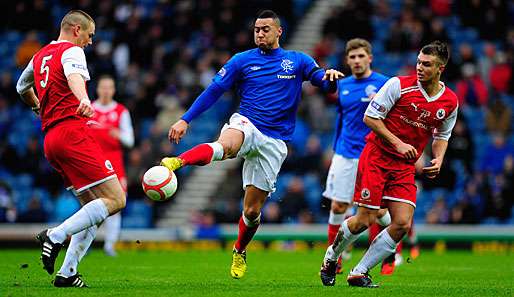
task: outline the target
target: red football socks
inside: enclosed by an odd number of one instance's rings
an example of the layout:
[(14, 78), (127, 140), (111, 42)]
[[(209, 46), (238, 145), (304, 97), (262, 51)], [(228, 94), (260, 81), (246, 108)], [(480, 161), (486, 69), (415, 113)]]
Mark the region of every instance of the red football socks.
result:
[(235, 244), (235, 249), (239, 252), (241, 252), (245, 251), (247, 246), (252, 239), (258, 228), (260, 224), (256, 224), (255, 226), (249, 227), (245, 224), (243, 217), (241, 215), (241, 217), (239, 221), (239, 227), (238, 238)]
[(201, 166), (209, 164), (211, 162), (214, 152), (213, 148), (208, 144), (205, 143), (198, 145), (187, 151), (178, 156), (183, 160), (183, 165), (197, 165)]
[(341, 225), (339, 223), (338, 225), (328, 224), (328, 245), (334, 244), (333, 243), (337, 235), (337, 233)]

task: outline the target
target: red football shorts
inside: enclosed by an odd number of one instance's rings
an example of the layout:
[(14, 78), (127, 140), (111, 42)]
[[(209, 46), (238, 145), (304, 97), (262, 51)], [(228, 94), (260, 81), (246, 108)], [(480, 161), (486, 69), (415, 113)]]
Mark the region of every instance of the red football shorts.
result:
[(84, 121), (70, 120), (59, 123), (48, 130), (45, 136), (44, 143), (44, 152), (46, 157), (49, 162), (61, 175), (67, 188), (72, 187), (75, 192), (79, 193), (112, 178), (116, 178), (116, 174), (110, 161), (106, 159), (100, 147), (94, 139), (90, 136), (89, 128)]
[(378, 210), (382, 204), (382, 200), (398, 201), (410, 204), (416, 208), (416, 199), (415, 170), (414, 164), (409, 164), (397, 157), (384, 152), (376, 145), (372, 142), (368, 142), (365, 146), (359, 160), (354, 196), (354, 201), (357, 205)]
[(123, 151), (119, 150), (121, 151), (104, 151), (104, 154), (106, 158), (110, 161), (116, 173), (116, 174), (124, 192), (127, 192), (127, 180), (124, 166), (123, 155)]

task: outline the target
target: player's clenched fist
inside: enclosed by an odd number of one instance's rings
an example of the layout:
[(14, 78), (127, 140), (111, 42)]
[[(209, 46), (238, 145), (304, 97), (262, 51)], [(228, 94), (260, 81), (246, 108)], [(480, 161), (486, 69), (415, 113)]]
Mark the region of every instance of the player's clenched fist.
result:
[(185, 121), (181, 119), (171, 126), (169, 130), (168, 137), (170, 141), (170, 142), (174, 142), (178, 144), (181, 139), (186, 133), (188, 127), (188, 123)]
[(412, 145), (401, 142), (399, 145), (396, 146), (396, 150), (407, 159), (415, 159), (417, 156), (417, 151)]
[(82, 99), (80, 102), (79, 106), (76, 111), (77, 114), (86, 117), (92, 117), (94, 114), (94, 110), (91, 105), (91, 103), (89, 99)]
[(342, 72), (332, 69), (327, 69), (323, 78), (323, 80), (328, 80), (332, 81), (337, 80), (344, 77), (344, 75)]

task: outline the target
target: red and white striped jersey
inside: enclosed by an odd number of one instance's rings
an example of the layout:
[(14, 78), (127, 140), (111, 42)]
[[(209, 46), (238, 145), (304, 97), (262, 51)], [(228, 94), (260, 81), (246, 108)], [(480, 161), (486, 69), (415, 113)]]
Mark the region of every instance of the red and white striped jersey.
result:
[[(379, 91), (369, 105), (365, 113), (368, 117), (382, 119), (387, 129), (402, 141), (415, 147), (419, 157), (432, 136), (436, 139), (448, 140), (457, 118), (458, 102), (456, 94), (441, 82), (442, 88), (433, 98), (428, 95), (417, 80), (416, 76), (392, 77)], [(391, 145), (372, 132), (367, 137), (367, 141), (373, 142), (386, 152), (404, 158)], [(415, 162), (414, 159), (408, 162)]]

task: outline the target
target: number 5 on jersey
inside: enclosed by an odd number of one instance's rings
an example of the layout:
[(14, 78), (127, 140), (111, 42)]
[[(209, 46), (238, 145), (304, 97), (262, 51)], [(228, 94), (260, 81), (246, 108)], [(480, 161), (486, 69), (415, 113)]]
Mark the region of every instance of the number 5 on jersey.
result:
[(43, 74), (45, 71), (45, 80), (40, 80), (40, 84), (42, 88), (44, 88), (46, 87), (49, 75), (49, 68), (47, 64), (45, 67), (46, 62), (50, 60), (52, 57), (52, 55), (48, 55), (48, 56), (43, 57), (40, 70), (40, 74)]

